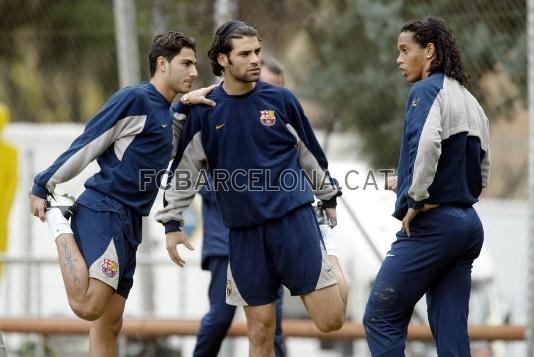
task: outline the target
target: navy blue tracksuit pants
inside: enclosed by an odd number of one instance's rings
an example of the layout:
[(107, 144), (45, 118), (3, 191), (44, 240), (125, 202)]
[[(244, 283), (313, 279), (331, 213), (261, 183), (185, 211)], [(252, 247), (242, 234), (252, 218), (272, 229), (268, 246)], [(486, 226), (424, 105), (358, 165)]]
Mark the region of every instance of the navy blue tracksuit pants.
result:
[[(228, 257), (210, 257), (208, 263), (208, 268), (212, 274), (208, 294), (209, 294), (210, 308), (209, 312), (203, 317), (198, 335), (193, 357), (215, 357), (219, 352), (222, 342), (233, 319), (236, 310), (235, 306), (226, 304), (226, 291), (227, 275)], [(276, 357), (284, 357), (282, 327), (281, 329), (282, 312), (283, 287), (281, 287), (278, 294), (276, 302), (276, 321), (275, 344), (275, 353)]]
[(411, 238), (404, 231), (397, 232), (397, 238), (387, 255), (377, 276), (368, 301), (364, 317), (364, 323), (368, 344), (373, 356), (404, 357), (404, 352), (407, 329), (415, 304), (426, 292), (428, 309), (428, 317), (439, 357), (463, 357), (470, 356), (469, 339), (467, 329), (472, 263), (479, 255), (483, 241), (483, 228), (476, 211), (471, 207), (441, 206), (418, 215), (410, 224)]

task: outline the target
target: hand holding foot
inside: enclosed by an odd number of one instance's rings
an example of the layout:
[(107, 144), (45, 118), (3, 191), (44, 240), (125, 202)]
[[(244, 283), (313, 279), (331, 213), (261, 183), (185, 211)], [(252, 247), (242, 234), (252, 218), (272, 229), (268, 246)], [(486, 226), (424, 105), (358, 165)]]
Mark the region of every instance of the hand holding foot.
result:
[(33, 194), (30, 194), (30, 210), (33, 216), (37, 217), (38, 218), (44, 223), (46, 219), (45, 214), (45, 206), (46, 200), (39, 197)]

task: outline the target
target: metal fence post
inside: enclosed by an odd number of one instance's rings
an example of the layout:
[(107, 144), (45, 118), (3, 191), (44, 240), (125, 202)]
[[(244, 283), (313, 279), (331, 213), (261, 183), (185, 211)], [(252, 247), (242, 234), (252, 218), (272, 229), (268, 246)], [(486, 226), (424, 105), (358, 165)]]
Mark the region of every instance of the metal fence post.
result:
[(527, 357), (534, 357), (534, 0), (528, 0), (527, 23), (527, 51), (528, 63), (527, 67), (528, 77), (528, 104), (529, 126), (529, 176), (528, 180), (529, 198), (529, 251), (528, 286), (528, 304), (527, 339)]

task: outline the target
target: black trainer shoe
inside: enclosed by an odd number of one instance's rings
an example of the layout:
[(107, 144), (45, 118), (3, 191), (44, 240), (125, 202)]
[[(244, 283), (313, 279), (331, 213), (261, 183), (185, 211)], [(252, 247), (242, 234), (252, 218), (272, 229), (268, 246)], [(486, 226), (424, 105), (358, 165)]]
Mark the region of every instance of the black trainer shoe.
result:
[(71, 218), (72, 215), (76, 212), (77, 208), (77, 204), (74, 197), (67, 194), (61, 194), (53, 193), (49, 195), (48, 194), (45, 206), (45, 211), (49, 210), (52, 208), (56, 208), (60, 209), (61, 213), (67, 220)]

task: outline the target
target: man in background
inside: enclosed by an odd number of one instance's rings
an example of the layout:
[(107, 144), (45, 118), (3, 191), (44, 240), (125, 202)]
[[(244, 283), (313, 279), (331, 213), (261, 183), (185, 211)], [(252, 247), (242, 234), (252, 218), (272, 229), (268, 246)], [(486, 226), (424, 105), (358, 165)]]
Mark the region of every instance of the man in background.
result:
[(280, 86), (285, 86), (285, 80), (283, 68), (281, 64), (273, 57), (266, 57), (262, 59), (260, 76), (260, 80), (268, 83)]

